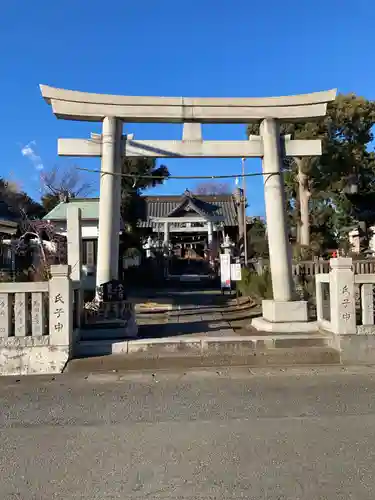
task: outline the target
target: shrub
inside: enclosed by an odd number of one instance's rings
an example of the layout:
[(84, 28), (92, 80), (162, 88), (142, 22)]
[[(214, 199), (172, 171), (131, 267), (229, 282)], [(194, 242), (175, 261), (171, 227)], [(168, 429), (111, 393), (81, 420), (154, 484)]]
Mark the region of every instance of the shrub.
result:
[(304, 277), (297, 277), (294, 281), (295, 288), (296, 294), (296, 299), (298, 300), (315, 301), (315, 292), (316, 294), (315, 285), (315, 277), (313, 276), (308, 278)]
[(237, 282), (237, 286), (241, 294), (241, 295), (250, 297), (255, 300), (259, 301), (263, 299), (273, 299), (272, 288), (271, 272), (267, 269), (264, 270), (263, 274), (258, 274), (254, 272), (247, 268), (242, 268), (242, 277), (241, 281)]

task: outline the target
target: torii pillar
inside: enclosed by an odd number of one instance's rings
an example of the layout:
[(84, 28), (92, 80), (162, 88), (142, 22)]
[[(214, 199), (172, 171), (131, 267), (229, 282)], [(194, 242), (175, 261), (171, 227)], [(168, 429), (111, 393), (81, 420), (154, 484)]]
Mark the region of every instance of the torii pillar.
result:
[[(274, 301), (282, 303), (293, 301), (293, 288), (291, 250), (288, 235), (285, 192), (281, 163), (284, 155), (281, 149), (281, 143), (278, 123), (273, 119), (264, 119), (260, 126), (260, 134), (263, 144), (263, 151), (262, 168), (263, 172), (269, 174), (263, 176), (264, 188), (264, 193), (270, 261), (270, 266), (272, 270), (272, 285)], [(299, 319), (301, 321), (307, 321), (307, 317), (304, 313)], [(266, 316), (263, 314), (266, 320), (269, 307), (266, 307)]]
[(122, 153), (121, 149), (122, 135), (122, 122), (114, 117), (105, 117), (103, 121), (101, 140), (101, 165), (100, 188), (99, 213), (98, 240), (96, 283), (97, 290), (104, 283), (118, 278), (119, 248), (119, 238), (121, 218), (121, 173), (121, 165)]

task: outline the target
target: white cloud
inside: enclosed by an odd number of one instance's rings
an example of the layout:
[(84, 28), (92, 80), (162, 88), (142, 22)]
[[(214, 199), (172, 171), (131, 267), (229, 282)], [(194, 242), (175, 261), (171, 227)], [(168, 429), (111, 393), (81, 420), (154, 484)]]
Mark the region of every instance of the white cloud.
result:
[(34, 166), (36, 170), (40, 171), (44, 169), (44, 165), (43, 165), (41, 157), (37, 154), (35, 148), (37, 143), (33, 140), (26, 145), (21, 148), (21, 153), (22, 155), (30, 160)]

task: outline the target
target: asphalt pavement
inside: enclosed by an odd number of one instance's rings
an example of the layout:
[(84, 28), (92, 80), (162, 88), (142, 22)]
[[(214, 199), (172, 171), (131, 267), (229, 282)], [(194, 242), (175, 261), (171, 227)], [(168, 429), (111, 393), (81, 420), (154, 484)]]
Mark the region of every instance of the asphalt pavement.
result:
[(243, 499), (301, 500), (334, 499), (373, 499), (375, 495), (375, 368), (351, 368), (333, 367), (318, 369), (300, 368), (251, 370), (247, 369), (227, 369), (190, 372), (122, 373), (93, 374), (87, 377), (67, 374), (55, 377), (0, 378), (0, 499), (91, 499)]

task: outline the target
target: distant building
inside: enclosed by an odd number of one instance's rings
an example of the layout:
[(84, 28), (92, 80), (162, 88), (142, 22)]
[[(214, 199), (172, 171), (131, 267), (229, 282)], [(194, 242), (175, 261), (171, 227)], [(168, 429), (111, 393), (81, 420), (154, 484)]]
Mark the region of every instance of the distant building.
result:
[[(224, 195), (195, 195), (187, 190), (181, 195), (177, 196), (167, 195), (141, 196), (137, 207), (138, 225), (141, 235), (145, 240), (149, 237), (169, 245), (173, 252), (181, 256), (192, 250), (199, 256), (204, 256), (205, 250), (209, 248), (212, 256), (218, 254), (225, 235), (229, 235), (233, 242), (238, 242), (239, 224), (238, 214), (240, 209), (238, 201), (238, 193)], [(94, 268), (96, 264), (99, 215), (99, 198), (74, 198), (61, 202), (43, 218), (52, 222), (57, 233), (66, 236), (67, 225), (66, 216), (68, 204), (74, 204), (81, 209), (83, 249), (83, 265)]]

